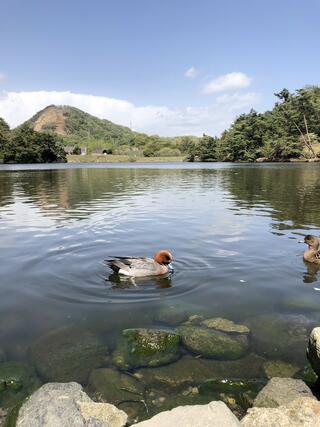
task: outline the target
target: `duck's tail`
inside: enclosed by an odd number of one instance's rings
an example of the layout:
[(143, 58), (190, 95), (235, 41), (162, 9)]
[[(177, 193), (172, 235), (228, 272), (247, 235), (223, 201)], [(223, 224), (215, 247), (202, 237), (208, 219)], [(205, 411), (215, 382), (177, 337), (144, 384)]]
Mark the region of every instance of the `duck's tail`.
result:
[(111, 268), (115, 273), (125, 274), (126, 275), (130, 275), (130, 267), (123, 262), (119, 259), (114, 259), (116, 258), (112, 259), (109, 259), (105, 260), (105, 264)]

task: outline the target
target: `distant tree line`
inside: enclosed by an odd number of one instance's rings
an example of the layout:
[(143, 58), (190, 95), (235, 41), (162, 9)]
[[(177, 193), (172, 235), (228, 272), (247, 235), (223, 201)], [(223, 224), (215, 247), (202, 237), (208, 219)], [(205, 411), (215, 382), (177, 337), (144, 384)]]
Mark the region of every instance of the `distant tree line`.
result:
[(36, 132), (26, 125), (11, 131), (7, 123), (0, 117), (0, 160), (4, 163), (41, 163), (66, 162), (66, 158), (61, 139), (54, 134), (42, 133)]
[(188, 158), (191, 162), (195, 160), (204, 161), (254, 161), (260, 158), (272, 161), (286, 161), (293, 158), (317, 158), (320, 150), (317, 145), (320, 141), (320, 86), (311, 86), (297, 90), (294, 94), (285, 89), (275, 95), (278, 100), (272, 110), (264, 113), (258, 113), (252, 109), (248, 114), (241, 114), (234, 122), (229, 129), (223, 132), (220, 138), (205, 135), (197, 142), (185, 140), (184, 147), (188, 154)]

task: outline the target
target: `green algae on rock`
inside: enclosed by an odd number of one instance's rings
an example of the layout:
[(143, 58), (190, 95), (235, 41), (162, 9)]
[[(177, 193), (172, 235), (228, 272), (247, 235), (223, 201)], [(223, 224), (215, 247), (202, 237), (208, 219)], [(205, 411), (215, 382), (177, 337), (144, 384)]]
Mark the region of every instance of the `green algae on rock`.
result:
[(202, 326), (182, 325), (176, 329), (181, 336), (184, 347), (191, 352), (204, 357), (225, 360), (231, 360), (243, 357), (248, 352), (248, 341), (245, 334), (240, 334), (232, 335)]
[(31, 346), (29, 350), (29, 356), (42, 378), (46, 381), (65, 382), (74, 381), (85, 384), (91, 370), (102, 366), (106, 360), (108, 350), (102, 339), (93, 332), (79, 328), (75, 325), (70, 325), (52, 331), (41, 337), (35, 342)]
[(39, 387), (41, 383), (33, 367), (27, 364), (20, 362), (5, 362), (0, 364), (0, 406), (5, 407), (10, 407), (14, 406)]
[(206, 326), (206, 327), (210, 328), (224, 332), (245, 333), (249, 333), (250, 329), (246, 326), (245, 325), (237, 324), (230, 320), (222, 318), (213, 318), (211, 319), (207, 319), (203, 321), (202, 320), (202, 325)]
[(123, 331), (117, 343), (112, 359), (115, 366), (122, 370), (130, 369), (147, 366), (148, 367), (153, 367), (172, 362), (176, 360), (180, 357), (179, 345), (180, 341), (179, 335), (175, 333), (156, 329), (127, 329)]

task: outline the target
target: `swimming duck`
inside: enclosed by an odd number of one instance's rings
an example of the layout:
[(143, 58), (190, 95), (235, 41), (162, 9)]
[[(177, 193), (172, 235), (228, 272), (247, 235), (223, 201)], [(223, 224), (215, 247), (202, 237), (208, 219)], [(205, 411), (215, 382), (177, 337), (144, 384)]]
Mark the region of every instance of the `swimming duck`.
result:
[(318, 237), (311, 235), (307, 235), (304, 239), (304, 241), (302, 241), (308, 245), (308, 249), (305, 250), (303, 257), (305, 261), (312, 263), (320, 264), (320, 249), (319, 251), (320, 240)]
[(153, 260), (152, 258), (134, 257), (116, 257), (109, 259), (105, 261), (108, 266), (115, 272), (122, 275), (134, 278), (142, 277), (159, 276), (167, 274), (174, 271), (171, 265), (173, 258), (170, 252), (166, 250), (161, 250), (155, 254)]

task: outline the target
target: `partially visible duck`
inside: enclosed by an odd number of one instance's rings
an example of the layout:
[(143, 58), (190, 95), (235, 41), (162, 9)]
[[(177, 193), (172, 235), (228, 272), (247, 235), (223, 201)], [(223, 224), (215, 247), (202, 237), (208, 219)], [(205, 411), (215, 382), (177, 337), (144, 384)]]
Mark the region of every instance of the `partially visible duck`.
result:
[(174, 271), (171, 265), (173, 258), (170, 252), (166, 250), (161, 250), (155, 254), (153, 260), (152, 258), (134, 257), (116, 257), (109, 259), (105, 261), (108, 266), (115, 272), (122, 275), (134, 278), (142, 277), (159, 276), (167, 274)]
[(311, 263), (320, 264), (320, 252), (319, 250), (320, 240), (318, 237), (311, 235), (307, 235), (304, 239), (304, 241), (302, 241), (308, 245), (308, 249), (306, 249), (303, 256), (304, 260)]

